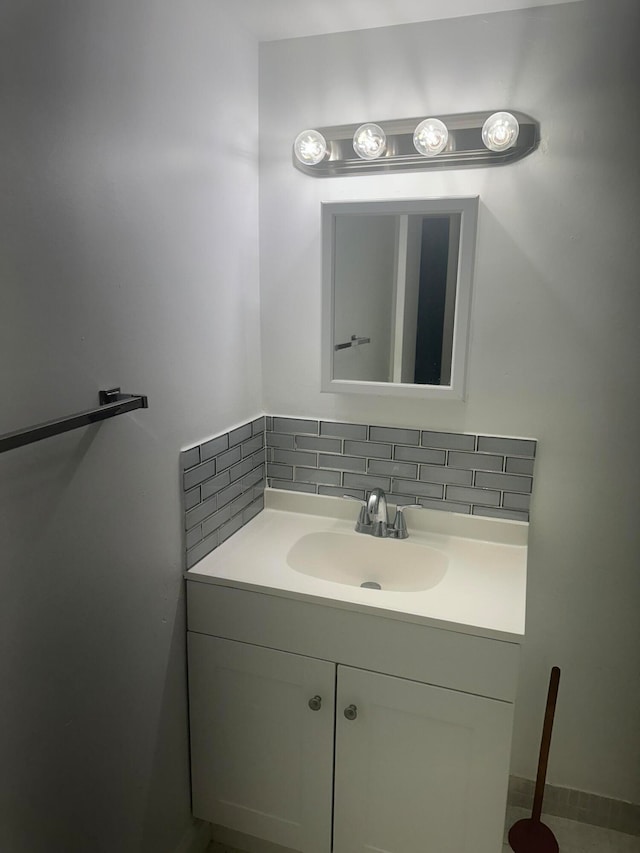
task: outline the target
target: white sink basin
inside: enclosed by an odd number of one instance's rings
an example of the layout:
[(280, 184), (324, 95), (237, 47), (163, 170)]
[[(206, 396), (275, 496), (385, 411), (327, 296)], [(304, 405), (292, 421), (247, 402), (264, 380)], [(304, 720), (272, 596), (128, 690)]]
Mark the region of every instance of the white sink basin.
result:
[(365, 584), (375, 584), (374, 589), (403, 592), (422, 591), (435, 587), (444, 578), (448, 564), (447, 555), (431, 547), (406, 540), (383, 539), (364, 534), (348, 534), (331, 531), (320, 531), (302, 535), (288, 551), (286, 559), (289, 567), (302, 574), (346, 585), (359, 587)]

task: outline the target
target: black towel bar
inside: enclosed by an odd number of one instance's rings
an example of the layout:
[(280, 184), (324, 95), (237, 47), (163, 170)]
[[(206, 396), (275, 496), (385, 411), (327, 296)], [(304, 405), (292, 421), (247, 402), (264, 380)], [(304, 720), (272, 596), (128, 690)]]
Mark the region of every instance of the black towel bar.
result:
[(0, 453), (78, 428), (108, 419), (112, 417), (142, 408), (148, 408), (148, 401), (146, 396), (120, 393), (120, 388), (99, 391), (99, 407), (97, 408), (40, 424), (24, 429), (0, 435)]

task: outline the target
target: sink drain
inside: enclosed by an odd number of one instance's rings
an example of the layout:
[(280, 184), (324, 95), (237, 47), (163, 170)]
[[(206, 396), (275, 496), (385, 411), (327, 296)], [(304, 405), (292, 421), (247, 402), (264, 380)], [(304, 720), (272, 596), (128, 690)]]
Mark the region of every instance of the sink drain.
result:
[(381, 590), (382, 588), (380, 584), (376, 582), (372, 581), (367, 581), (360, 584), (361, 588), (374, 589)]

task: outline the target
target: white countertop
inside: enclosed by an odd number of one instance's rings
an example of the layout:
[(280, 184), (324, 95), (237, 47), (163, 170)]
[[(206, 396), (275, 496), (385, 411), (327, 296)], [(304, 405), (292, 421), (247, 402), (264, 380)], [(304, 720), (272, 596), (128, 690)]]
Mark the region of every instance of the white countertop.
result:
[(405, 510), (410, 539), (378, 542), (391, 552), (395, 549), (400, 560), (405, 542), (426, 545), (448, 555), (448, 566), (443, 578), (430, 589), (409, 592), (365, 589), (304, 574), (290, 567), (286, 559), (290, 549), (302, 537), (310, 533), (329, 531), (361, 537), (354, 529), (359, 506), (349, 500), (266, 489), (264, 511), (184, 574), (187, 580), (240, 588), (393, 618), (475, 635), (517, 642), (522, 642), (525, 626), (527, 540), (528, 525), (524, 523), (483, 518), (429, 510)]

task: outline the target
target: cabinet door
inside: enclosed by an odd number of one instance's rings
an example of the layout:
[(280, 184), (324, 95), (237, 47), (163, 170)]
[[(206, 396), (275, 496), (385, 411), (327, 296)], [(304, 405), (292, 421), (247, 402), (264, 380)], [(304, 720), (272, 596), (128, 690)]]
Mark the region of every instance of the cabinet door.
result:
[[(336, 713), (336, 752), (334, 818), (334, 853), (497, 853), (501, 849), (507, 789), (513, 706), (507, 703), (356, 669), (339, 666)], [(358, 711), (354, 720), (345, 719), (344, 709), (354, 704)]]
[[(188, 637), (193, 807), (194, 816), (306, 853), (329, 853), (331, 846), (335, 665), (328, 662), (190, 632)], [(309, 700), (319, 695), (322, 707), (311, 710)]]

